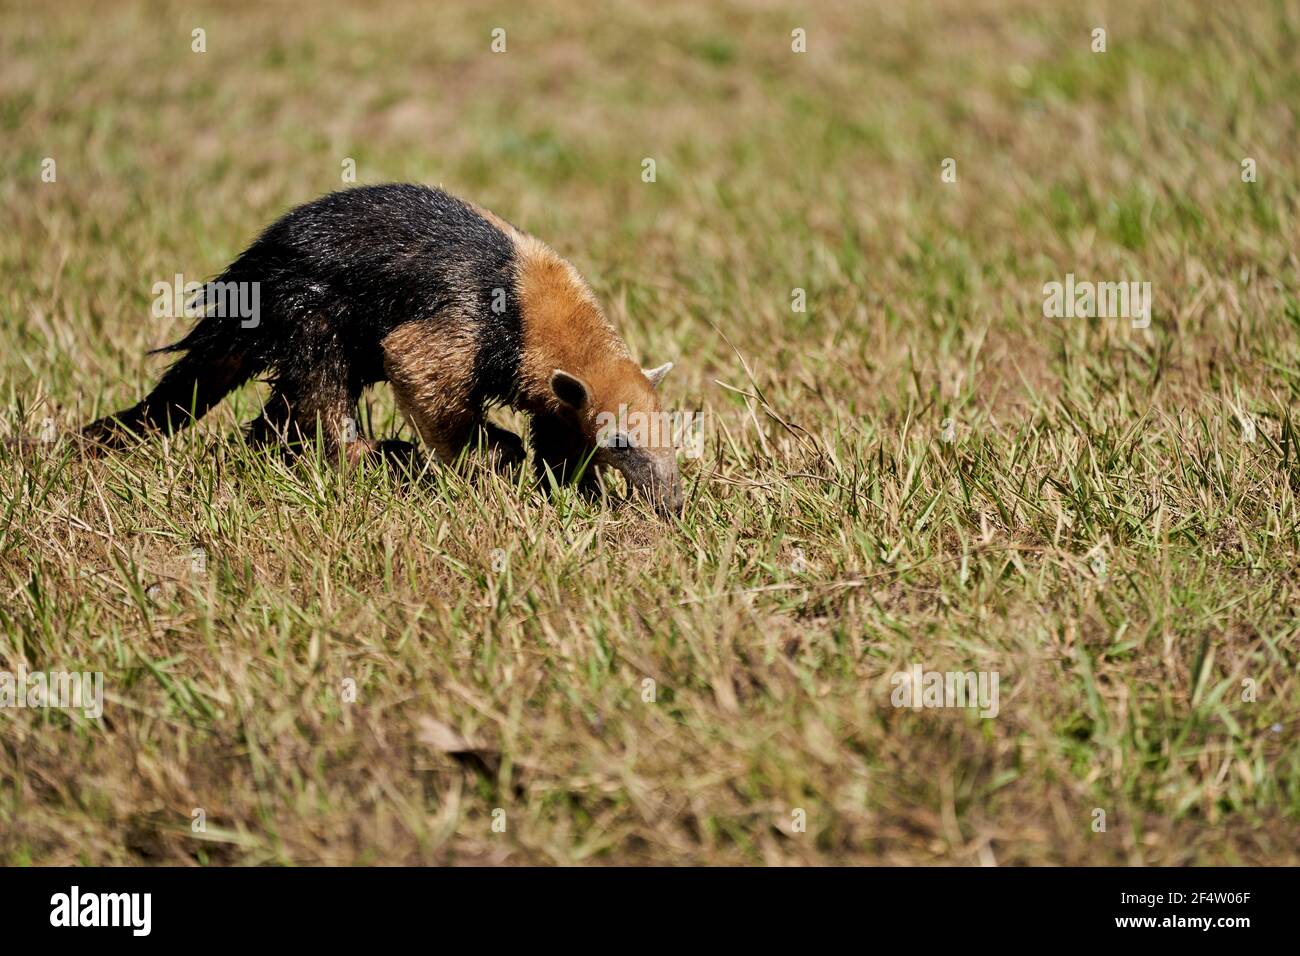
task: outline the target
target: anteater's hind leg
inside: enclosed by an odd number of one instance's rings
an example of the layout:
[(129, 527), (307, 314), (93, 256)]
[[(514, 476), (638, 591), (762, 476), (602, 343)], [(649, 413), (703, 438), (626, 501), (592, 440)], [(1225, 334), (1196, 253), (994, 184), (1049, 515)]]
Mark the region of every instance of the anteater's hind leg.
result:
[(400, 409), (417, 431), (421, 439), (443, 463), (453, 461), (466, 446), (473, 444), (481, 433), (500, 462), (511, 464), (523, 459), (523, 446), (517, 436), (497, 426), (484, 422), (482, 404), (476, 400), (473, 373), (478, 342), (472, 327), (448, 319), (405, 323), (383, 339), (384, 368)]
[(248, 424), (246, 434), (248, 444), (257, 447), (264, 447), (276, 445), (288, 445), (290, 441), (290, 429), (292, 422), (292, 408), (284, 392), (274, 388), (258, 417)]
[(296, 453), (312, 445), (319, 439), (326, 460), (354, 462), (374, 447), (359, 434), (356, 421), (356, 407), (363, 385), (340, 348), (318, 347), (312, 350), (310, 362), (299, 361), (279, 366), (273, 379), (272, 391), (260, 416), (248, 425), (249, 444), (260, 445), (280, 443)]
[[(372, 441), (360, 435), (350, 417), (355, 410), (356, 400), (349, 397), (344, 403), (327, 403), (322, 409), (317, 398), (298, 390), (286, 391), (281, 382), (272, 392), (258, 418), (248, 424), (247, 440), (253, 447), (277, 447), (296, 455), (315, 440), (317, 420), (321, 422), (322, 443), (328, 458), (353, 465), (366, 456), (381, 456), (397, 464), (408, 464), (414, 459), (416, 450), (412, 444), (396, 440)], [(340, 421), (343, 427), (330, 427), (330, 423)], [(314, 403), (316, 412), (304, 411)], [(296, 403), (293, 396), (300, 397)]]

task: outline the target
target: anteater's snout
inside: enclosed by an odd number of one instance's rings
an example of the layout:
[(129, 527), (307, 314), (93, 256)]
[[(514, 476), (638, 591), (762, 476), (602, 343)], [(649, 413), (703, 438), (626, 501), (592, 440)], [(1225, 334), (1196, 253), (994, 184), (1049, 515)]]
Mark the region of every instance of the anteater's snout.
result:
[(660, 498), (656, 500), (656, 509), (663, 515), (667, 517), (681, 517), (684, 509), (684, 500), (680, 476), (674, 467), (671, 483)]
[(683, 496), (680, 485), (666, 489), (655, 487), (640, 489), (641, 493), (652, 505), (656, 513), (662, 517), (671, 519), (681, 517), (683, 513)]
[(659, 514), (669, 518), (682, 516), (684, 503), (681, 478), (674, 455), (668, 456), (667, 460), (662, 466), (654, 468), (652, 484), (646, 489), (647, 496)]
[(684, 499), (680, 474), (674, 453), (670, 450), (654, 456), (644, 453), (631, 456), (621, 469), (633, 495), (644, 498), (663, 517), (679, 517), (683, 513)]

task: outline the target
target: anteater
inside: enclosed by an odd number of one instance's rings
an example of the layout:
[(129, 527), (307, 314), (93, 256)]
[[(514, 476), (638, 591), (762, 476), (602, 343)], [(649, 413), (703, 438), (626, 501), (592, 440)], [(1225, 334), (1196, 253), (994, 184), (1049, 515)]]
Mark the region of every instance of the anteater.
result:
[[(528, 414), (537, 467), (565, 480), (577, 474), (583, 461), (614, 467), (662, 512), (681, 512), (682, 494), (675, 453), (670, 444), (650, 445), (600, 425), (661, 412), (655, 389), (672, 364), (643, 371), (605, 317), (591, 290), (575, 269), (545, 244), (490, 212), (437, 189), (411, 184), (389, 184), (340, 190), (298, 207), (274, 223), (188, 306), (202, 316), (185, 337), (159, 352), (182, 353), (142, 402), (87, 425), (82, 434), (95, 448), (118, 448), (138, 432), (171, 433), (205, 414), (230, 391), (255, 376), (266, 375), (272, 389), (261, 415), (247, 428), (250, 443), (320, 441), (333, 459), (347, 462), (400, 445), (357, 437), (351, 423), (363, 388), (388, 380), (401, 410), (439, 460), (448, 461), (482, 437), (510, 457), (523, 458), (519, 437), (484, 421), (487, 407), (507, 405)], [(255, 319), (213, 314), (213, 289), (257, 288)]]

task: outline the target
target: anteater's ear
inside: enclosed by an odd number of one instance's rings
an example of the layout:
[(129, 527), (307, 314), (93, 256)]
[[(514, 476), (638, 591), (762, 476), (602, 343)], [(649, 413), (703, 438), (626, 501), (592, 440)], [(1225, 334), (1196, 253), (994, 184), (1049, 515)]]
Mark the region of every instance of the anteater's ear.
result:
[(557, 368), (553, 372), (550, 382), (551, 389), (557, 398), (563, 403), (576, 410), (580, 410), (585, 407), (589, 400), (589, 390), (586, 384), (581, 379)]
[(673, 367), (673, 362), (668, 362), (661, 366), (651, 369), (643, 369), (643, 373), (650, 383), (652, 387), (657, 387), (666, 375)]

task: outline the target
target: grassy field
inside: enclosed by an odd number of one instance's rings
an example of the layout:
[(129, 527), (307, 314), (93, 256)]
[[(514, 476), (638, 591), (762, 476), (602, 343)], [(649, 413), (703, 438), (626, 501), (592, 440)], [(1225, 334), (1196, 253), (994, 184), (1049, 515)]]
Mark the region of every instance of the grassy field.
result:
[[(1018, 0), (826, 3), (449, 5), (375, 0), (364, 5), (96, 4), (0, 4), (0, 414), (9, 443), (0, 451), (0, 669), (103, 672), (103, 717), (65, 709), (0, 708), (0, 863), (327, 864), (1300, 864), (1300, 508), (1299, 132), (1300, 2), (1053, 2)], [(152, 318), (153, 283), (210, 278), (290, 206), (340, 187), (348, 159), (359, 181), (441, 183), (544, 238), (580, 268), (643, 364), (678, 363), (663, 387), (669, 407), (706, 413), (704, 456), (684, 461), (686, 516), (668, 524), (620, 501), (545, 496), (472, 460), (405, 482), (381, 466), (354, 473), (252, 453), (239, 437), (266, 390), (251, 385), (177, 440), (90, 462), (57, 436), (139, 397), (165, 363), (144, 353), (179, 337), (184, 320)], [(1044, 285), (1076, 278), (1151, 283), (1152, 321), (1044, 317)], [(899, 671), (996, 673), (998, 712), (893, 706)], [(372, 433), (409, 435), (381, 386), (363, 408)]]

